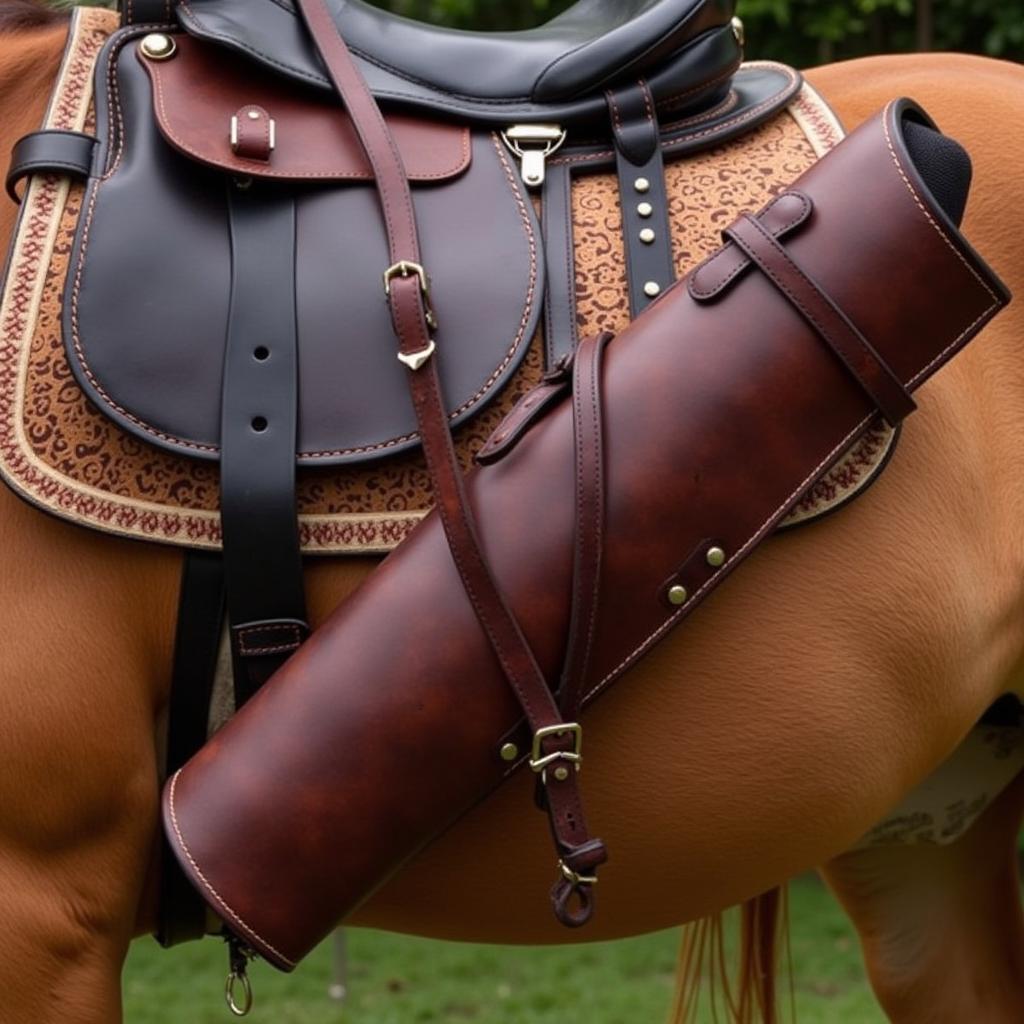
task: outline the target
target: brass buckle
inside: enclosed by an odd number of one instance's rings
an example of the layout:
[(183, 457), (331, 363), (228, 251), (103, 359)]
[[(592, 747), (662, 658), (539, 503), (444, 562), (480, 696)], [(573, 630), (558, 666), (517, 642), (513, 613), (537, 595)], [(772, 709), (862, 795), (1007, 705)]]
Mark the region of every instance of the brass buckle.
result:
[[(418, 278), (425, 309), (426, 323), (431, 330), (436, 330), (438, 326), (437, 318), (432, 306), (430, 282), (428, 274), (422, 265), (412, 261), (402, 260), (387, 269), (383, 276), (385, 295), (390, 297), (392, 281), (397, 278), (407, 278), (413, 276)], [(422, 360), (425, 362), (429, 355)], [(408, 361), (399, 357), (404, 362)]]
[(595, 875), (588, 876), (580, 874), (569, 867), (563, 860), (559, 860), (558, 865), (563, 877), (573, 885), (579, 885), (583, 884), (590, 885), (597, 885), (599, 878)]
[[(547, 727), (538, 730), (534, 735), (531, 757), (529, 763), (531, 769), (536, 773), (542, 773), (542, 779), (546, 782), (546, 768), (555, 761), (564, 760), (573, 764), (578, 772), (582, 759), (582, 727), (579, 723), (570, 722)], [(556, 751), (547, 755), (543, 755), (542, 744), (546, 738), (572, 734), (575, 749), (571, 751)]]

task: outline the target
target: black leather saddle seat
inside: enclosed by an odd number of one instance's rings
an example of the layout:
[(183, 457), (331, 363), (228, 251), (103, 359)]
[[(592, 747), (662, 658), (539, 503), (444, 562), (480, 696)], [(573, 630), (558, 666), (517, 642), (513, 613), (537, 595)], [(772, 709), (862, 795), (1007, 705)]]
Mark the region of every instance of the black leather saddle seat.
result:
[[(698, 37), (731, 24), (733, 0), (579, 0), (568, 10), (539, 28), (513, 32), (472, 32), (439, 27), (401, 17), (359, 0), (329, 0), (337, 26), (351, 48), (363, 59), (401, 78), (464, 99), (499, 102), (525, 100), (537, 103), (560, 103), (600, 89), (612, 80), (644, 76)], [(288, 17), (299, 20), (292, 0), (203, 0), (189, 0), (180, 7), (180, 18), (198, 34), (228, 40), (238, 37), (239, 21), (273, 23), (277, 40), (296, 33), (296, 27), (285, 24)]]

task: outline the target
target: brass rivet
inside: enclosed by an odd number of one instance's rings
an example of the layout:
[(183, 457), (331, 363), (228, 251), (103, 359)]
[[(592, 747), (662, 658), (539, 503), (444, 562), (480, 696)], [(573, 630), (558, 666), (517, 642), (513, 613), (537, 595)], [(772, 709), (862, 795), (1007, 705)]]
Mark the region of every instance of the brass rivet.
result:
[(509, 742), (503, 745), (500, 750), (501, 759), (507, 762), (515, 761), (519, 755), (519, 750), (516, 744)]
[(686, 588), (680, 585), (675, 585), (670, 588), (668, 592), (668, 599), (671, 604), (675, 606), (681, 606), (685, 604), (688, 599), (688, 592)]
[(650, 228), (646, 228), (640, 231), (639, 236), (640, 240), (645, 244), (653, 244), (656, 239), (656, 234), (654, 230)]
[(720, 568), (725, 564), (726, 558), (726, 553), (721, 547), (715, 546), (709, 549), (706, 556), (707, 563), (714, 568)]
[(177, 47), (172, 37), (162, 33), (152, 33), (145, 36), (140, 43), (140, 49), (143, 55), (152, 61), (164, 61), (169, 59), (175, 54)]
[(650, 181), (644, 177), (640, 177), (635, 180), (634, 186), (637, 192), (643, 194), (649, 192), (650, 188)]
[(553, 774), (556, 780), (564, 782), (569, 778), (569, 770), (563, 766), (560, 766), (555, 769)]
[(260, 113), (255, 110), (250, 110), (247, 114), (248, 118), (255, 121), (260, 119)]
[(644, 286), (644, 292), (647, 297), (654, 298), (661, 294), (661, 287), (657, 282), (649, 281)]
[(640, 217), (645, 218), (652, 217), (654, 210), (653, 206), (647, 202), (643, 202), (638, 205), (637, 210)]
[(733, 17), (732, 22), (732, 28), (737, 44), (742, 48), (745, 44), (745, 27), (741, 18), (737, 17)]

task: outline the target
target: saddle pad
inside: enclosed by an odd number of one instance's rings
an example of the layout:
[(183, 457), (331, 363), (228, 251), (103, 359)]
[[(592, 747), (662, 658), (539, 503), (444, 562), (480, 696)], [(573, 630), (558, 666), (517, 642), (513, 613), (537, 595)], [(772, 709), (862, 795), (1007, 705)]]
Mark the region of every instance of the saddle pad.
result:
[[(17, 493), (43, 509), (73, 522), (122, 536), (200, 548), (220, 547), (217, 465), (152, 445), (99, 411), (79, 386), (66, 355), (62, 326), (63, 301), (73, 259), (74, 234), (83, 205), (84, 188), (48, 174), (31, 180), (14, 242), (0, 313), (0, 472)], [(806, 86), (786, 110), (739, 140), (670, 163), (667, 170), (676, 263), (680, 275), (719, 247), (719, 231), (742, 209), (755, 210), (843, 137), (835, 118), (815, 92)], [(397, 546), (424, 516), (431, 503), (429, 480), (419, 453), (414, 450), (366, 465), (301, 469), (298, 485), (301, 538), (306, 553), (383, 553)], [(580, 176), (572, 187), (579, 331), (621, 330), (629, 320), (626, 275), (615, 174)], [(118, 25), (114, 13), (82, 7), (74, 14), (67, 55), (47, 118), (47, 127), (90, 131), (94, 125), (93, 72), (103, 44)], [(893, 432), (882, 427), (870, 433), (808, 494), (789, 522), (808, 521), (843, 504), (876, 477), (894, 444)], [(508, 410), (543, 373), (543, 342), (539, 331), (526, 343), (522, 362), (489, 405), (455, 430), (460, 456), (465, 467)]]

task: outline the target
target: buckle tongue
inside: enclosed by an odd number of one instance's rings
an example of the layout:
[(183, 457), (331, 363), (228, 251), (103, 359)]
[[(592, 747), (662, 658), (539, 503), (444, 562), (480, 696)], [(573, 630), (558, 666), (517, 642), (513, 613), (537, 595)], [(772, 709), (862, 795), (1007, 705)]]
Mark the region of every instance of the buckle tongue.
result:
[[(534, 772), (541, 774), (542, 780), (546, 785), (546, 768), (556, 761), (568, 761), (579, 771), (582, 760), (582, 727), (579, 723), (569, 722), (540, 729), (535, 733), (529, 765)], [(564, 736), (571, 735), (573, 739), (573, 749), (569, 751), (558, 751), (545, 755), (542, 748), (543, 741), (548, 738)]]

